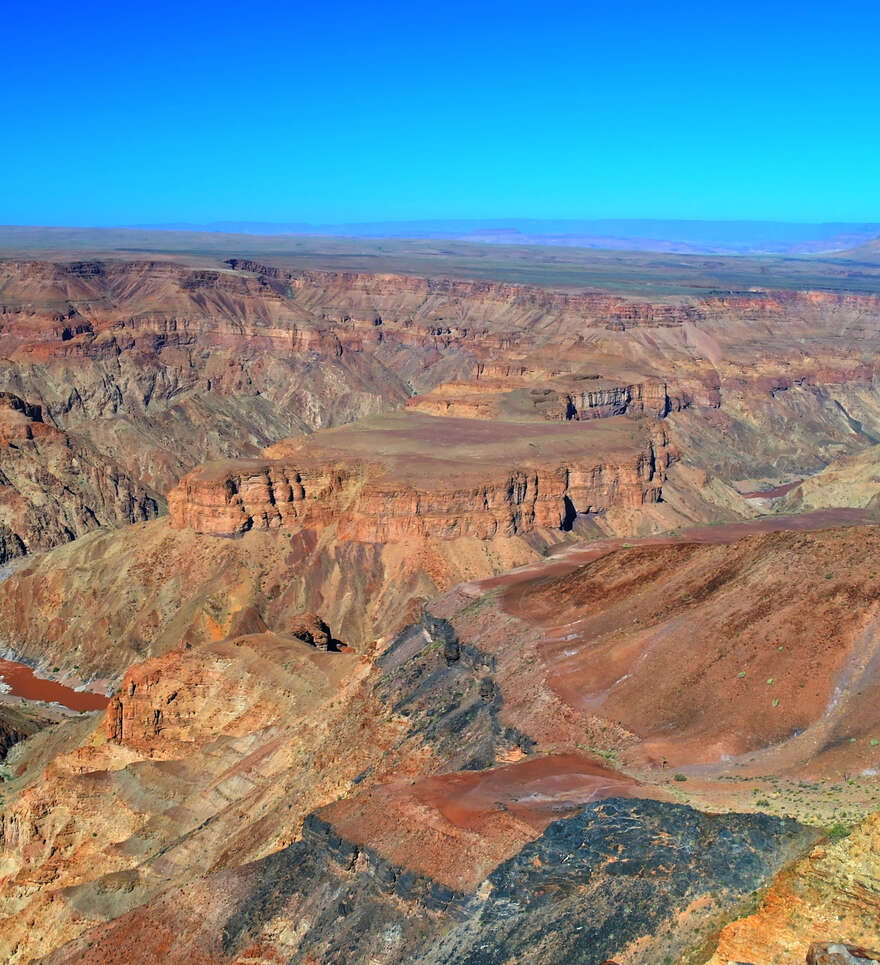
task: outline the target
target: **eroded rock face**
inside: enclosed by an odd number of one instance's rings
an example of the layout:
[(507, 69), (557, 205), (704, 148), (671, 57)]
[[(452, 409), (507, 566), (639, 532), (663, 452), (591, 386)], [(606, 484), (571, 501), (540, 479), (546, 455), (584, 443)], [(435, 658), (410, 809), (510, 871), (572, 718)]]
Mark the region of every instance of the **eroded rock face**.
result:
[(15, 655), (50, 672), (55, 666), (102, 687), (117, 685), (131, 664), (178, 649), (268, 628), (290, 634), (292, 618), (306, 611), (325, 615), (335, 637), (359, 651), (417, 617), (426, 600), (470, 576), (485, 576), (538, 559), (549, 541), (516, 537), (496, 542), (471, 539), (421, 541), (417, 546), (377, 545), (336, 540), (333, 525), (320, 534), (305, 529), (292, 535), (276, 530), (255, 530), (236, 540), (223, 540), (169, 527), (167, 518), (109, 532), (93, 533), (26, 562), (0, 584), (0, 641), (15, 641)]
[(4, 760), (10, 748), (17, 743), (36, 733), (50, 722), (37, 712), (14, 707), (0, 706), (0, 761)]
[[(729, 483), (786, 474), (867, 448), (880, 428), (875, 378), (880, 300), (868, 297), (758, 292), (658, 304), (602, 295), (567, 295), (519, 286), (328, 272), (291, 273), (238, 262), (222, 273), (163, 264), (0, 265), (0, 468), (9, 484), (0, 520), (0, 554), (17, 555), (77, 535), (77, 540), (30, 561), (0, 586), (0, 636), (33, 662), (74, 672), (116, 693), (103, 718), (72, 718), (13, 751), (0, 819), (0, 956), (14, 962), (425, 962), (664, 962), (724, 928), (719, 952), (743, 961), (800, 962), (817, 934), (875, 946), (877, 854), (871, 820), (839, 844), (812, 848), (820, 834), (779, 816), (722, 812), (760, 808), (742, 776), (864, 771), (876, 763), (876, 528), (808, 533), (809, 520), (766, 519), (626, 545), (618, 538), (573, 547), (574, 531), (640, 534), (752, 511)], [(793, 860), (756, 913), (723, 927), (756, 889)], [(171, 488), (169, 519), (144, 521), (140, 506)], [(46, 507), (46, 533), (28, 530), (34, 506)], [(814, 527), (866, 519), (828, 513)], [(330, 627), (354, 647), (334, 653)], [(688, 798), (720, 813), (702, 814), (677, 802)], [(113, 533), (80, 534), (136, 520)]]
[[(250, 458), (289, 435), (345, 423), (407, 403), (422, 413), (480, 420), (574, 421), (610, 417), (676, 417), (675, 433), (704, 466), (730, 480), (812, 472), (842, 453), (855, 452), (880, 435), (880, 410), (873, 395), (878, 299), (868, 296), (802, 292), (758, 292), (658, 304), (601, 294), (562, 294), (518, 285), (337, 272), (291, 272), (233, 259), (230, 270), (210, 271), (161, 262), (0, 263), (0, 392), (20, 402), (4, 433), (26, 436), (21, 452), (4, 455), (16, 517), (0, 520), (0, 554), (7, 557), (50, 546), (99, 526), (124, 524), (160, 512), (164, 494), (197, 465), (220, 458)], [(386, 525), (352, 514), (352, 539), (398, 539), (410, 529), (404, 504)], [(546, 469), (606, 470), (608, 488), (632, 489), (619, 464), (598, 457), (587, 463), (554, 463)], [(520, 477), (496, 477), (460, 494), (467, 499), (489, 498)], [(506, 509), (473, 525), (486, 532), (521, 525)], [(261, 524), (262, 510), (214, 523), (219, 528)], [(463, 533), (468, 527), (457, 517), (414, 526)], [(52, 458), (44, 447), (50, 439), (72, 450)], [(45, 481), (35, 477), (37, 464), (58, 463)], [(284, 491), (289, 479), (269, 479), (264, 486)], [(75, 494), (75, 509), (65, 511), (65, 487)], [(378, 489), (374, 501), (388, 501), (397, 490)], [(289, 468), (314, 474), (317, 466), (310, 462)], [(97, 467), (76, 481), (76, 465)], [(517, 473), (530, 470), (519, 460), (507, 467)], [(589, 505), (612, 505), (607, 496)]]
[(117, 526), (156, 517), (165, 503), (158, 493), (140, 484), (75, 434), (69, 434), (43, 421), (42, 409), (10, 393), (0, 393), (0, 563), (74, 539), (98, 526)]
[[(53, 954), (31, 932), (32, 919), (49, 923), (56, 961), (139, 963), (148, 954), (170, 962), (311, 961), (507, 962), (617, 961), (629, 965), (675, 957), (724, 926), (757, 887), (814, 846), (822, 833), (764, 814), (701, 814), (672, 801), (711, 772), (694, 794), (729, 793), (737, 762), (699, 768), (680, 786), (660, 764), (620, 774), (620, 760), (637, 760), (643, 723), (631, 721), (581, 687), (588, 706), (558, 696), (554, 665), (543, 656), (545, 621), (587, 617), (616, 644), (638, 680), (643, 662), (656, 699), (646, 710), (680, 713), (669, 694), (716, 657), (693, 648), (668, 654), (662, 636), (654, 641), (661, 665), (643, 660), (630, 635), (689, 614), (705, 629), (725, 613), (733, 640), (747, 637), (735, 619), (754, 601), (752, 578), (764, 565), (778, 570), (777, 603), (791, 590), (790, 624), (825, 607), (846, 641), (847, 597), (873, 584), (873, 566), (857, 569), (875, 530), (759, 534), (731, 545), (731, 534), (712, 527), (702, 543), (648, 540), (637, 546), (594, 544), (485, 583), (467, 582), (434, 601), (379, 654), (325, 653), (288, 633), (302, 606), (284, 611), (283, 631), (248, 632), (213, 641), (188, 634), (187, 643), (129, 669), (103, 721), (72, 721), (56, 731), (62, 752), (36, 749), (2, 811), (7, 880), (0, 894), (0, 947), (21, 958)], [(240, 549), (264, 586), (272, 583), (270, 532), (253, 532), (238, 540), (213, 541), (224, 554), (212, 567), (227, 576)], [(829, 883), (829, 918), (822, 919), (807, 896), (804, 908), (825, 932), (853, 895), (852, 856), (871, 853), (864, 843), (842, 860)], [(207, 538), (165, 528), (165, 538), (134, 564), (162, 585), (185, 568), (168, 557), (169, 546)], [(687, 699), (698, 724), (717, 720), (729, 683), (722, 673), (723, 686)], [(231, 624), (226, 607), (253, 599), (239, 571), (222, 607), (217, 594), (208, 609), (221, 635)], [(872, 709), (854, 689), (831, 726), (873, 725)], [(660, 720), (667, 745), (680, 733), (684, 754), (694, 760), (688, 717)], [(760, 961), (755, 945), (731, 943), (726, 960)], [(870, 909), (872, 869), (858, 872), (859, 907)], [(749, 703), (739, 726), (775, 725), (772, 707), (761, 720)], [(871, 753), (868, 741), (845, 747), (847, 767)], [(347, 544), (349, 573), (370, 552), (361, 544)], [(831, 555), (845, 575), (838, 584), (822, 572)], [(139, 550), (164, 522), (140, 526)], [(839, 921), (855, 942), (864, 941), (852, 917)], [(431, 559), (456, 544), (437, 543), (424, 548)], [(423, 550), (406, 546), (398, 552), (409, 559)], [(711, 741), (698, 730), (700, 753)], [(627, 600), (626, 621), (614, 617)], [(817, 847), (804, 862), (817, 865)]]
[[(611, 798), (549, 825), (539, 837), (493, 871), (474, 891), (456, 890), (388, 861), (368, 846), (355, 845), (318, 817), (307, 819), (302, 840), (254, 864), (217, 875), (193, 887), (167, 895), (109, 925), (100, 926), (47, 959), (47, 963), (145, 963), (158, 947), (165, 961), (235, 962), (259, 953), (270, 960), (348, 962), (493, 965), (511, 961), (529, 963), (599, 962), (611, 955), (626, 964), (674, 957), (720, 914), (736, 905), (766, 874), (802, 849), (812, 836), (791, 823), (754, 815), (706, 816), (683, 806)], [(207, 888), (225, 897), (200, 916), (193, 914)], [(146, 950), (135, 939), (151, 921), (154, 948)]]
[(272, 655), (289, 651), (289, 660), (297, 662), (305, 676), (318, 677), (316, 670), (300, 652), (304, 643), (291, 637), (263, 632), (236, 637), (231, 642), (207, 651), (187, 651), (183, 654), (171, 654), (138, 664), (126, 674), (106, 713), (105, 726), (107, 740), (153, 758), (169, 758), (181, 754), (181, 742), (203, 741), (214, 735), (258, 728), (263, 721), (269, 723), (277, 719), (277, 712), (269, 703), (251, 700), (252, 692), (266, 683), (246, 677), (234, 681), (226, 679), (225, 671), (232, 662), (248, 668), (249, 677), (256, 677), (262, 660), (268, 662)]
[[(836, 842), (822, 842), (792, 868), (776, 878), (756, 912), (730, 924), (721, 932), (719, 945), (709, 965), (727, 965), (728, 960), (736, 957), (772, 965), (783, 965), (802, 960), (823, 965), (868, 965), (869, 960), (880, 958), (875, 951), (880, 933), (880, 816), (879, 812), (871, 815), (857, 826), (850, 835)], [(818, 935), (846, 936), (846, 943), (815, 941)]]
[(329, 627), (326, 622), (314, 613), (306, 612), (294, 616), (291, 622), (290, 629), (291, 635), (313, 646), (317, 649), (325, 652), (331, 649), (335, 649), (335, 642), (332, 637)]
[(612, 507), (637, 507), (660, 500), (665, 470), (677, 455), (662, 429), (606, 420), (601, 424), (549, 426), (474, 422), (410, 413), (366, 421), (346, 429), (278, 445), (267, 451), (272, 461), (209, 466), (188, 475), (169, 496), (170, 525), (216, 535), (234, 535), (254, 529), (321, 527), (337, 521), (339, 539), (384, 543), (410, 538), (469, 536), (484, 539), (564, 526), (571, 514), (599, 512)]

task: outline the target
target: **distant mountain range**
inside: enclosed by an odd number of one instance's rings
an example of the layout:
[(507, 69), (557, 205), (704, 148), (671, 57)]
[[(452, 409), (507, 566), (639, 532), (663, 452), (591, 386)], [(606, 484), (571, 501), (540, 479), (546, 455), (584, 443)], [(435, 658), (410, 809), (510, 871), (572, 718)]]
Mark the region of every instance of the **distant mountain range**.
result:
[(880, 238), (880, 223), (794, 223), (763, 221), (706, 221), (630, 219), (570, 220), (493, 219), (489, 220), (421, 220), (331, 224), (249, 222), (177, 223), (128, 226), (141, 229), (191, 231), (263, 235), (316, 235), (341, 237), (442, 239), (490, 244), (538, 245), (637, 251), (675, 252), (694, 254), (760, 254), (796, 256), (846, 251), (859, 248)]

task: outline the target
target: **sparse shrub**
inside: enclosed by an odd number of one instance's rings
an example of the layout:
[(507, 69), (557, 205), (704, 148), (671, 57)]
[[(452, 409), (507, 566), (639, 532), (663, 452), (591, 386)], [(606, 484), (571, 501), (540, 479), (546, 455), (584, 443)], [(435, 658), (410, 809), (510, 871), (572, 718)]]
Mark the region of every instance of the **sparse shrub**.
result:
[(681, 773), (676, 773), (674, 776), (674, 780), (677, 782), (683, 782), (687, 781), (687, 776)]
[(841, 840), (851, 834), (851, 829), (844, 824), (839, 822), (837, 822), (826, 828), (826, 834), (830, 840), (835, 841)]

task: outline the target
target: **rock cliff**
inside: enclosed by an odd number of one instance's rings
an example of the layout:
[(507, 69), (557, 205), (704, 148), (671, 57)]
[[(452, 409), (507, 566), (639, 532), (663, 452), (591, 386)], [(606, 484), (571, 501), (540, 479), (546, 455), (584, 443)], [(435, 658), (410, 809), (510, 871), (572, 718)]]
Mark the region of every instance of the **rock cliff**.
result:
[(879, 535), (868, 512), (827, 508), (838, 496), (815, 498), (816, 513), (763, 516), (743, 493), (772, 489), (837, 461), (814, 491), (849, 491), (853, 506), (873, 505), (869, 470), (880, 434), (876, 360), (880, 346), (880, 300), (872, 296), (762, 291), (657, 300), (449, 279), (306, 270), (234, 261), (214, 270), (156, 262), (0, 262), (0, 560), (44, 549), (0, 582), (0, 644), (44, 673), (74, 677), (113, 697), (105, 713), (63, 715), (8, 749), (0, 811), (0, 959), (11, 962), (426, 962), (665, 962), (722, 956), (759, 963), (762, 940), (779, 961), (803, 960), (810, 943), (840, 939), (873, 947), (875, 819), (833, 843), (877, 807)]
[[(434, 600), (409, 626), (368, 653), (324, 652), (288, 633), (309, 606), (272, 584), (286, 573), (320, 570), (321, 612), (361, 591), (352, 577), (369, 578), (357, 609), (370, 610), (379, 580), (394, 584), (393, 545), (384, 547), (384, 572), (363, 573), (370, 549), (348, 542), (355, 556), (292, 555), (273, 564), (279, 533), (259, 530), (195, 553), (216, 579), (204, 590), (186, 557), (170, 558), (174, 543), (192, 547), (212, 539), (156, 521), (132, 529), (127, 570), (100, 543), (118, 545), (122, 533), (94, 535), (48, 554), (90, 560), (93, 574), (116, 573), (110, 592), (135, 578), (154, 581), (149, 604), (133, 614), (133, 626), (154, 621), (153, 657), (129, 669), (103, 718), (75, 718), (15, 749), (4, 808), (0, 946), (11, 962), (55, 954), (53, 961), (137, 961), (160, 948), (164, 961), (228, 962), (259, 955), (274, 960), (369, 961), (381, 946), (385, 960), (526, 961), (614, 960), (629, 965), (676, 956), (711, 939), (778, 870), (812, 847), (818, 836), (784, 815), (830, 824), (835, 801), (802, 781), (804, 766), (832, 774), (867, 766), (877, 716), (868, 698), (875, 660), (854, 600), (873, 598), (872, 527), (748, 535), (749, 529), (710, 527), (694, 538), (575, 544), (513, 573), (465, 583)], [(401, 551), (410, 568), (449, 551), (463, 568), (461, 540)], [(170, 576), (193, 581), (191, 603), (159, 613)], [(41, 559), (10, 578), (36, 589)], [(778, 786), (790, 776), (796, 800), (783, 802)], [(86, 601), (72, 628), (79, 637), (92, 604)], [(838, 902), (849, 886), (843, 875), (830, 886)], [(743, 747), (723, 747), (718, 732), (734, 734)], [(849, 667), (836, 704), (829, 695)], [(40, 944), (29, 922), (45, 921)], [(510, 903), (524, 910), (511, 929)], [(581, 932), (560, 924), (590, 919)], [(632, 687), (647, 698), (619, 700)], [(502, 542), (469, 541), (497, 552)], [(803, 740), (789, 735), (807, 722)]]
[(10, 393), (0, 393), (0, 564), (10, 559), (72, 540), (98, 526), (117, 526), (149, 519), (157, 516), (165, 501), (158, 493), (135, 480), (112, 461), (107, 460), (86, 441), (44, 422), (41, 407), (29, 403)]
[(256, 528), (319, 528), (337, 521), (340, 539), (381, 543), (410, 538), (473, 536), (481, 539), (525, 533), (535, 529), (569, 527), (575, 515), (600, 512), (614, 506), (635, 507), (660, 500), (664, 471), (676, 456), (663, 429), (606, 423), (600, 428), (488, 423), (439, 419), (410, 413), (359, 423), (353, 427), (268, 449), (271, 461), (209, 466), (187, 475), (169, 496), (171, 526), (220, 535), (235, 535)]
[[(880, 438), (880, 413), (873, 390), (878, 334), (878, 300), (871, 296), (807, 292), (755, 292), (653, 302), (605, 294), (553, 292), (514, 284), (341, 272), (294, 272), (235, 260), (219, 271), (158, 262), (0, 262), (0, 369), (6, 465), (20, 458), (25, 482), (12, 482), (24, 521), (2, 520), (0, 538), (5, 557), (53, 545), (98, 526), (122, 524), (161, 512), (165, 493), (196, 466), (218, 459), (259, 459), (264, 448), (292, 435), (343, 424), (406, 404), (423, 413), (483, 420), (587, 420), (625, 414), (636, 418), (672, 416), (678, 446), (722, 478), (757, 481), (813, 471)], [(78, 490), (67, 471), (35, 484), (28, 454), (8, 446), (61, 445), (66, 437), (81, 465), (98, 467), (83, 483), (79, 507), (65, 515), (58, 494)], [(480, 526), (508, 528), (507, 511)]]

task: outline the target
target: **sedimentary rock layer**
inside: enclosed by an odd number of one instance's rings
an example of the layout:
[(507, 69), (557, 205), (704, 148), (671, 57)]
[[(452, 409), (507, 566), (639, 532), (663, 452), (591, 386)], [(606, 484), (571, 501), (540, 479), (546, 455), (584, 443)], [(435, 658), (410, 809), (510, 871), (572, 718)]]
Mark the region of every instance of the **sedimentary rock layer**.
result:
[[(4, 467), (19, 508), (0, 523), (0, 554), (9, 557), (58, 543), (98, 526), (122, 524), (161, 512), (164, 494), (186, 473), (207, 460), (260, 457), (263, 448), (293, 434), (344, 423), (407, 403), (428, 414), (481, 419), (563, 421), (618, 416), (675, 416), (675, 430), (691, 457), (729, 481), (805, 474), (880, 437), (880, 414), (873, 391), (880, 302), (874, 297), (825, 293), (756, 292), (654, 303), (596, 293), (560, 293), (510, 284), (332, 272), (292, 272), (236, 261), (219, 270), (193, 269), (163, 261), (50, 263), (0, 262), (0, 392), (18, 399), (15, 415), (5, 419)], [(61, 464), (44, 484), (34, 478), (33, 462), (52, 460), (35, 446), (64, 446), (73, 452), (55, 460), (95, 468), (78, 488)], [(66, 516), (57, 497), (67, 486), (79, 502)], [(481, 526), (510, 526), (507, 513)]]
[(251, 529), (321, 527), (337, 521), (339, 538), (364, 542), (385, 542), (414, 537), (478, 537), (511, 536), (538, 528), (569, 527), (574, 515), (598, 512), (614, 506), (635, 507), (660, 500), (664, 473), (675, 454), (661, 428), (608, 421), (599, 425), (550, 426), (434, 418), (415, 413), (364, 421), (352, 427), (273, 447), (266, 454), (277, 457), (265, 462), (212, 465), (188, 475), (169, 496), (171, 526), (220, 535), (234, 535)]

